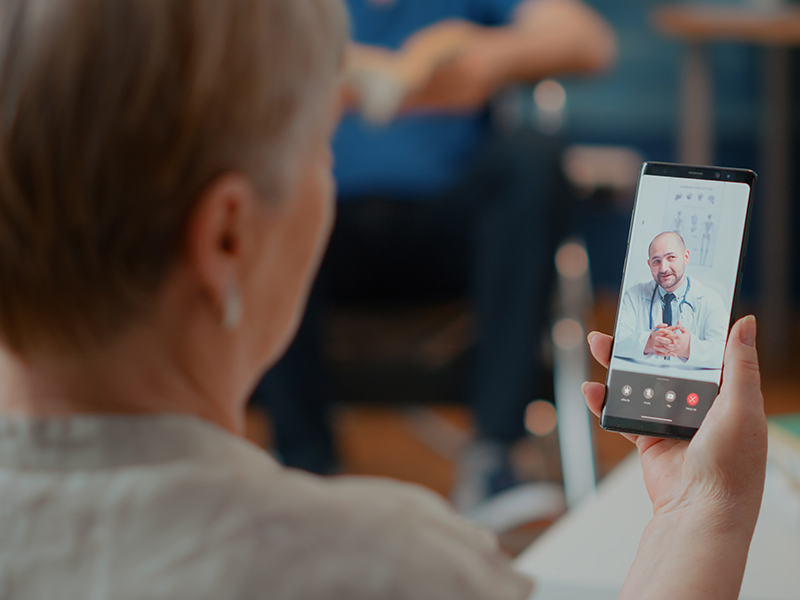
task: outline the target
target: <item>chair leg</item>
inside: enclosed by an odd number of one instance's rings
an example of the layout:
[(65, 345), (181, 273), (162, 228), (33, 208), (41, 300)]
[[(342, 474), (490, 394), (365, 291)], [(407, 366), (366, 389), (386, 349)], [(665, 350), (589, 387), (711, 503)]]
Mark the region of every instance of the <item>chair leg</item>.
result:
[(555, 397), (558, 416), (558, 432), (565, 492), (568, 507), (573, 508), (584, 498), (595, 493), (596, 485), (595, 465), (589, 412), (580, 390), (581, 383), (588, 379), (589, 371), (584, 316), (591, 304), (592, 294), (589, 274), (588, 255), (581, 240), (570, 240), (561, 246), (556, 256), (558, 291), (558, 317), (552, 329), (553, 344)]

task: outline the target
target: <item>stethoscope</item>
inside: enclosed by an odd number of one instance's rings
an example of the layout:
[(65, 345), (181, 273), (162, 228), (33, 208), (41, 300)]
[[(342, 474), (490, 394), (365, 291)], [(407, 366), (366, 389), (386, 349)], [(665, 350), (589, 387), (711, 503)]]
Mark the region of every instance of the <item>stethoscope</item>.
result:
[[(686, 297), (690, 289), (691, 282), (687, 275), (686, 279), (687, 283), (686, 289), (677, 308), (678, 319), (679, 321), (682, 314), (683, 306), (687, 303), (694, 313), (694, 307), (686, 301)], [(654, 327), (652, 314), (654, 303), (659, 285), (656, 282), (651, 298), (649, 314), (649, 329), (652, 331)]]

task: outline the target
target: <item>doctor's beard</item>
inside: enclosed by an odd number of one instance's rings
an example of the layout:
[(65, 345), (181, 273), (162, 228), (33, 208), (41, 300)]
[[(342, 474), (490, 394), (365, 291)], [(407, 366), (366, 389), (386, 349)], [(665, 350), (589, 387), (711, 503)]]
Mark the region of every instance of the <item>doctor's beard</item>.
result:
[(671, 270), (671, 271), (664, 273), (658, 273), (658, 283), (663, 289), (668, 290), (681, 282), (682, 274), (680, 278), (675, 271)]

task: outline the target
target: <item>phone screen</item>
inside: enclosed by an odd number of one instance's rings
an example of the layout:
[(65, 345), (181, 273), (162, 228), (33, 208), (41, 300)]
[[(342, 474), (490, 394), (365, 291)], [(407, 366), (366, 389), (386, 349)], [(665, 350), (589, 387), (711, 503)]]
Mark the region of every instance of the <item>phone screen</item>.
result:
[(605, 429), (665, 437), (692, 438), (718, 394), (724, 351), (738, 290), (756, 174), (749, 170), (652, 163), (643, 164), (633, 213), (606, 387), (606, 397), (600, 421)]

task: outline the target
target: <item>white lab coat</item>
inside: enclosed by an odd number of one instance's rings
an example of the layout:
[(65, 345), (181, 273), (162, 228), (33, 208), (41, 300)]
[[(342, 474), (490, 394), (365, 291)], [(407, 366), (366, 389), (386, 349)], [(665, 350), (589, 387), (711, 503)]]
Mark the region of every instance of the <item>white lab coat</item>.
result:
[(672, 367), (721, 368), (729, 322), (729, 315), (721, 298), (718, 293), (687, 275), (690, 284), (683, 297), (678, 296), (678, 301), (685, 300), (678, 315), (679, 322), (687, 328), (691, 335), (690, 354), (688, 360), (662, 357), (644, 354), (644, 348), (650, 333), (651, 314), (653, 328), (662, 322), (662, 304), (657, 290), (653, 299), (656, 282), (652, 280), (634, 285), (625, 292), (619, 310), (614, 351), (615, 356), (633, 359), (639, 362), (658, 364)]

